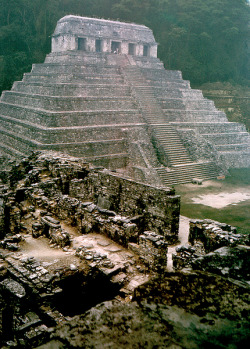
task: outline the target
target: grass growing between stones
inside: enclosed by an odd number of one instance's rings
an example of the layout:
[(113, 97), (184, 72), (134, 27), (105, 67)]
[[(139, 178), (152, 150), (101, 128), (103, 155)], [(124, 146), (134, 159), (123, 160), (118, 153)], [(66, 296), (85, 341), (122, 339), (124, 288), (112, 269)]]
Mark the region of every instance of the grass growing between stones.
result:
[[(200, 185), (188, 184), (176, 186), (176, 193), (181, 195), (181, 214), (190, 218), (194, 218), (203, 219), (207, 218), (226, 223), (237, 227), (239, 232), (250, 233), (250, 169), (235, 169), (230, 171), (229, 175), (223, 180), (213, 180), (207, 181)], [(200, 201), (203, 203), (194, 203)]]

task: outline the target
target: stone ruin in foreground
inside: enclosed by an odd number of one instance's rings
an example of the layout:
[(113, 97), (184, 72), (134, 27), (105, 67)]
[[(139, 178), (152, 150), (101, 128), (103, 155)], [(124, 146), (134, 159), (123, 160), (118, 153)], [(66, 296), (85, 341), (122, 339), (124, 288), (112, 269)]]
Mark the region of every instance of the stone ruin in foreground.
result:
[[(108, 341), (108, 348), (200, 348), (204, 342), (209, 348), (214, 344), (213, 337), (218, 337), (219, 348), (225, 348), (224, 341), (237, 342), (242, 349), (249, 333), (250, 304), (249, 299), (249, 265), (250, 247), (249, 235), (239, 234), (234, 227), (209, 220), (194, 220), (190, 222), (189, 244), (178, 247), (173, 255), (174, 272), (169, 269), (170, 247), (177, 243), (180, 203), (180, 199), (173, 188), (160, 188), (122, 178), (119, 174), (92, 166), (80, 159), (54, 152), (47, 152), (26, 157), (10, 170), (7, 184), (0, 187), (0, 348), (103, 348)], [(184, 324), (179, 322), (184, 318)]]
[(35, 150), (50, 150), (59, 151), (82, 158), (92, 164), (120, 172), (124, 175), (137, 180), (151, 184), (169, 185), (188, 182), (194, 178), (205, 179), (214, 178), (231, 168), (250, 167), (250, 137), (243, 125), (233, 122), (228, 122), (225, 113), (216, 109), (213, 102), (203, 97), (202, 92), (190, 88), (189, 82), (182, 79), (181, 72), (165, 70), (157, 55), (157, 44), (151, 31), (147, 26), (74, 16), (67, 16), (58, 21), (52, 40), (52, 52), (45, 58), (45, 63), (33, 65), (31, 73), (25, 74), (22, 81), (15, 82), (11, 91), (3, 92), (0, 102), (0, 127), (1, 139), (0, 147), (2, 154), (15, 159), (28, 155)]

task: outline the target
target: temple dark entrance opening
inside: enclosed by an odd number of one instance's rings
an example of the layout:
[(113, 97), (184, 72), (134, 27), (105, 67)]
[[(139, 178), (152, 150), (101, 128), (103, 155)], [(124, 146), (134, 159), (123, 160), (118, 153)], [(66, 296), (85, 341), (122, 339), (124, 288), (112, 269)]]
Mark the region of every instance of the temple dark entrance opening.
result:
[(114, 53), (120, 53), (121, 51), (121, 42), (112, 41), (111, 44), (111, 52)]
[(96, 52), (102, 52), (102, 40), (98, 39), (97, 38), (95, 44), (96, 50)]
[(131, 55), (135, 55), (135, 48), (136, 48), (135, 44), (131, 43), (129, 43), (128, 49), (129, 47), (128, 54)]
[(149, 55), (149, 49), (148, 45), (144, 45), (143, 48), (143, 56), (146, 57)]
[(78, 38), (78, 50), (86, 51), (86, 39), (84, 38)]

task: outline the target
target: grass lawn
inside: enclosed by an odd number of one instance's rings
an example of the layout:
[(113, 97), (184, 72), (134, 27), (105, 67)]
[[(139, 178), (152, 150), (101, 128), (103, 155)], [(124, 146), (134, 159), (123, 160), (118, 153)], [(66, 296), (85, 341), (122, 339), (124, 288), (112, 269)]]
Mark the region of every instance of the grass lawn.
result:
[[(200, 185), (188, 184), (175, 186), (176, 192), (177, 194), (181, 195), (181, 214), (190, 218), (196, 218), (203, 219), (207, 218), (226, 223), (237, 227), (239, 232), (250, 233), (250, 169), (235, 169), (230, 171), (230, 175), (225, 178), (225, 180), (213, 180), (207, 181)], [(202, 201), (202, 203), (196, 203), (193, 201)]]

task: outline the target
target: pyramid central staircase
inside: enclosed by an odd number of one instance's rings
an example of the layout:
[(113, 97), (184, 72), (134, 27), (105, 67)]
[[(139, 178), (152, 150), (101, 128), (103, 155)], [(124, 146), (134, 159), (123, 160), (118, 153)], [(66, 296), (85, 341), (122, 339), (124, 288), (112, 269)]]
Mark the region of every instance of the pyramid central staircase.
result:
[(219, 174), (219, 169), (212, 161), (196, 162), (192, 161), (175, 128), (168, 123), (165, 115), (153, 91), (152, 87), (148, 84), (146, 79), (143, 75), (140, 68), (136, 64), (132, 64), (125, 67), (123, 70), (126, 80), (132, 86), (132, 90), (139, 105), (143, 116), (149, 127), (152, 140), (158, 152), (160, 151), (166, 158), (165, 165), (155, 169), (162, 182), (166, 185), (170, 185), (190, 182), (195, 176), (203, 179), (216, 178)]

